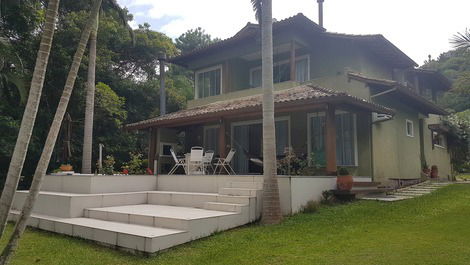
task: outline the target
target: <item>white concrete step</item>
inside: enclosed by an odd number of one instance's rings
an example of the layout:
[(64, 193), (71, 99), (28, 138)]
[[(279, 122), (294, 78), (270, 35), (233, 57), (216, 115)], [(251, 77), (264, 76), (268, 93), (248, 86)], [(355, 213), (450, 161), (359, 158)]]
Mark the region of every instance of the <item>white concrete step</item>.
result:
[[(85, 208), (98, 207), (103, 207), (123, 205), (143, 204), (147, 203), (147, 192), (135, 192), (115, 193), (93, 194), (82, 194), (58, 192), (51, 192), (41, 191), (37, 201), (33, 210), (34, 213), (64, 218), (79, 217), (83, 216), (83, 211)], [(17, 210), (21, 210), (29, 191), (17, 191), (13, 202), (12, 209)]]
[(158, 205), (144, 204), (142, 205), (134, 205), (99, 208), (91, 208), (85, 210), (85, 217), (109, 221), (133, 224), (174, 229), (188, 231), (190, 235), (191, 240), (211, 235), (212, 233), (236, 227), (245, 224), (249, 222), (249, 216), (248, 207), (244, 208), (241, 212), (230, 212), (201, 209), (185, 207), (179, 207), (163, 205)]
[(164, 205), (188, 207), (201, 208), (205, 208), (206, 203), (210, 202), (229, 203), (248, 205), (250, 214), (250, 221), (254, 221), (260, 216), (261, 206), (261, 201), (260, 197), (226, 195), (223, 195), (212, 193), (178, 192), (166, 191), (156, 191), (148, 193), (148, 204)]
[(229, 182), (227, 186), (227, 188), (240, 188), (255, 189), (262, 190), (263, 188), (263, 183), (261, 182), (251, 182), (245, 181), (247, 182)]
[(210, 210), (220, 211), (231, 212), (242, 212), (242, 208), (245, 207), (249, 207), (249, 205), (245, 204), (226, 203), (216, 202), (206, 202), (204, 208)]
[(255, 197), (260, 196), (260, 192), (262, 191), (256, 189), (242, 188), (222, 188), (219, 190), (219, 194), (224, 195), (243, 196), (248, 196)]
[[(95, 241), (112, 246), (123, 248), (128, 250), (152, 253), (177, 245), (182, 244), (191, 240), (190, 234), (187, 231), (163, 228), (121, 223), (88, 218), (59, 218), (50, 216), (33, 214), (31, 217), (28, 225), (44, 230), (86, 239)], [(10, 220), (15, 220), (20, 213), (17, 211), (12, 211), (10, 215)]]

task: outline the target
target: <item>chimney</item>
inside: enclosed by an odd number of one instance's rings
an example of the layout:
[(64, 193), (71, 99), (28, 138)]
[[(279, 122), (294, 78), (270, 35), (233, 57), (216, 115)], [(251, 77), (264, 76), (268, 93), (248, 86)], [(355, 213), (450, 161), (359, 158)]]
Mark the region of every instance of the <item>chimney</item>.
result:
[(323, 27), (323, 4), (324, 0), (317, 0), (318, 6), (318, 14), (319, 22), (319, 26)]

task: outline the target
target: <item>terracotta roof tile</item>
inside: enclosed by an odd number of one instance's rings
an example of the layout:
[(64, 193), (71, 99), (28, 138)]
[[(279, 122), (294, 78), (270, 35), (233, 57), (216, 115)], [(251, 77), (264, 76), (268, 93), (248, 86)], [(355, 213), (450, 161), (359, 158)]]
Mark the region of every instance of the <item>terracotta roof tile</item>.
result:
[[(210, 114), (220, 113), (221, 117), (225, 113), (241, 109), (253, 107), (260, 107), (262, 104), (262, 94), (228, 100), (215, 102), (205, 105), (179, 111), (139, 122), (126, 125), (125, 129), (140, 129), (159, 125), (168, 121), (173, 120), (186, 119), (194, 117), (194, 119), (203, 118)], [(358, 106), (386, 113), (392, 114), (393, 110), (344, 93), (325, 88), (317, 87), (310, 84), (306, 84), (292, 88), (280, 90), (274, 92), (275, 100), (275, 104), (281, 104), (289, 102), (307, 100), (315, 100), (327, 102), (330, 99), (340, 99)]]

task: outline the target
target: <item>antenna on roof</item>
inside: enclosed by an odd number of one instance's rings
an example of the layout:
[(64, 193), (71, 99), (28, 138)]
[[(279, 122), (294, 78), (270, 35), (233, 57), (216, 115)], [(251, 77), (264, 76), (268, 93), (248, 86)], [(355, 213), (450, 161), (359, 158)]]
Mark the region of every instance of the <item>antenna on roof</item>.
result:
[(318, 5), (318, 9), (319, 25), (321, 27), (323, 27), (323, 4), (324, 0), (317, 0)]

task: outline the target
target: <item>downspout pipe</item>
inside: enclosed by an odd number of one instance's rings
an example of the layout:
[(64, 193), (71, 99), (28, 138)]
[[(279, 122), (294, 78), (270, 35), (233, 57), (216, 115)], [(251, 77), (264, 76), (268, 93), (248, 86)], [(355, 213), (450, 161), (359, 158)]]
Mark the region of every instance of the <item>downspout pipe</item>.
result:
[(165, 115), (166, 113), (166, 99), (165, 80), (165, 68), (166, 54), (164, 53), (163, 52), (160, 56), (159, 60), (160, 64), (159, 63), (160, 81), (160, 116)]

